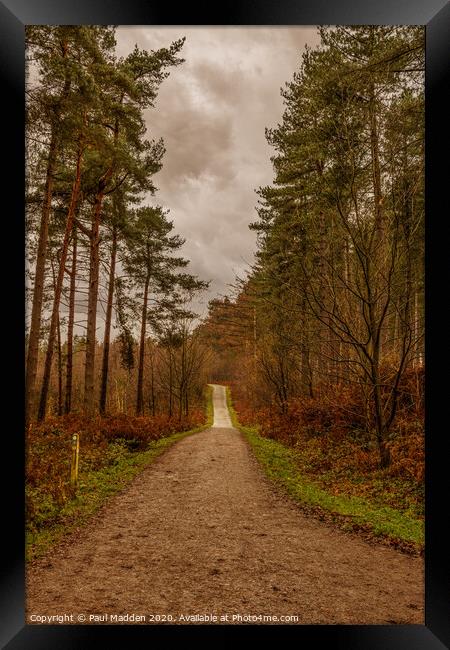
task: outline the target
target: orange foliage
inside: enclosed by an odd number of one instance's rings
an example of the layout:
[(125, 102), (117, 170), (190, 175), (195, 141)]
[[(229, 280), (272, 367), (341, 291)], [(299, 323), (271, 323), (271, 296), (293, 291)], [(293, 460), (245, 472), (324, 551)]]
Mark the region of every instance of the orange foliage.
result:
[(144, 450), (150, 442), (177, 432), (186, 431), (204, 423), (205, 418), (203, 410), (195, 409), (188, 418), (181, 419), (165, 415), (134, 417), (126, 415), (119, 415), (93, 418), (74, 414), (49, 417), (42, 424), (31, 426), (28, 436), (28, 452), (26, 462), (27, 510), (27, 522), (30, 528), (38, 528), (41, 523), (47, 525), (57, 518), (58, 510), (69, 499), (75, 496), (74, 491), (70, 484), (71, 440), (73, 434), (78, 433), (80, 437), (80, 473), (97, 470), (111, 462), (111, 443), (120, 441), (130, 451)]
[(297, 450), (300, 469), (314, 479), (326, 484), (331, 491), (345, 491), (361, 495), (375, 490), (374, 483), (381, 481), (386, 491), (395, 490), (395, 481), (402, 481), (407, 490), (421, 498), (424, 478), (424, 405), (423, 401), (424, 385), (424, 369), (411, 369), (405, 372), (400, 385), (397, 413), (388, 438), (388, 444), (391, 454), (391, 464), (386, 470), (380, 470), (378, 450), (374, 434), (367, 430), (368, 407), (362, 391), (357, 386), (321, 387), (320, 397), (299, 396), (288, 401), (286, 413), (281, 413), (274, 403), (261, 409), (249, 403), (243, 398), (244, 392), (237, 383), (232, 385), (233, 402), (241, 423), (245, 425), (259, 424), (259, 435), (273, 439)]

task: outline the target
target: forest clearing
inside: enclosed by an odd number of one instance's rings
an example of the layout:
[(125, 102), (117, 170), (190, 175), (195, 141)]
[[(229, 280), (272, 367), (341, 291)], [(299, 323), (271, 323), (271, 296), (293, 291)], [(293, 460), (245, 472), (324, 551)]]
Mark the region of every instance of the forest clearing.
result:
[[(25, 429), (26, 460), (27, 622), (44, 623), (61, 612), (92, 616), (81, 623), (201, 623), (206, 613), (220, 623), (368, 624), (423, 623), (424, 481), (424, 31), (422, 26), (353, 26), (273, 30), (235, 30), (129, 28), (106, 26), (27, 26), (26, 185), (27, 285)], [(273, 50), (274, 57), (263, 71), (259, 62)], [(236, 615), (269, 617), (244, 621)], [(214, 37), (220, 45), (208, 59)]]

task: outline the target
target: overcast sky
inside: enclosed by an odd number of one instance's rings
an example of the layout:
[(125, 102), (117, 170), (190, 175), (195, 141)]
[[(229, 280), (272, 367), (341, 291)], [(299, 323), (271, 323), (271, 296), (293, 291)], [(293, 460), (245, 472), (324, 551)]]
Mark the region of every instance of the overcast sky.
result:
[(270, 157), (273, 152), (265, 140), (265, 127), (273, 127), (280, 122), (284, 110), (280, 90), (299, 67), (305, 44), (315, 46), (319, 41), (315, 27), (281, 28), (182, 27), (119, 27), (116, 34), (118, 54), (126, 56), (136, 44), (141, 48), (152, 50), (167, 46), (184, 35), (187, 39), (180, 53), (186, 62), (170, 71), (170, 75), (161, 85), (154, 108), (147, 110), (145, 114), (149, 139), (163, 137), (166, 149), (162, 170), (153, 177), (159, 192), (148, 203), (157, 203), (168, 209), (176, 231), (186, 239), (182, 254), (191, 260), (190, 271), (205, 280), (211, 280), (210, 290), (196, 306), (197, 311), (206, 313), (208, 299), (229, 292), (227, 285), (234, 281), (236, 274), (241, 275), (252, 261), (255, 248), (255, 233), (249, 230), (248, 224), (255, 220), (257, 197), (255, 191), (259, 186), (272, 183), (273, 173)]

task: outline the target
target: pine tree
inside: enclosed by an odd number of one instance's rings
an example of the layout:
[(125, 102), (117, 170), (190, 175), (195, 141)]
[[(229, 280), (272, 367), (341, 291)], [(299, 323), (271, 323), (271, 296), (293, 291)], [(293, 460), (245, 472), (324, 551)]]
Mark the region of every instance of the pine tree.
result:
[[(372, 415), (366, 421), (378, 444), (381, 466), (388, 466), (390, 459), (387, 441), (397, 408), (400, 378), (415, 355), (414, 347), (420, 336), (412, 310), (414, 266), (420, 276), (420, 239), (422, 212), (421, 181), (423, 153), (417, 143), (422, 141), (421, 108), (423, 62), (423, 30), (416, 28), (366, 26), (321, 28), (322, 46), (315, 51), (306, 50), (301, 69), (283, 91), (286, 107), (281, 125), (267, 132), (267, 139), (277, 152), (272, 159), (275, 172), (274, 187), (260, 188), (259, 220), (251, 226), (259, 232), (258, 265), (253, 273), (259, 284), (258, 298), (266, 307), (266, 316), (260, 320), (268, 334), (270, 354), (263, 363), (268, 378), (282, 395), (285, 376), (290, 376), (285, 361), (292, 353), (285, 342), (297, 331), (299, 368), (312, 367), (317, 382), (357, 381), (366, 395)], [(405, 122), (400, 142), (392, 121)], [(395, 332), (395, 358), (389, 358), (393, 328)], [(418, 112), (412, 120), (406, 96)], [(412, 196), (419, 207), (411, 214)], [(282, 331), (283, 318), (289, 325)], [(414, 121), (413, 131), (406, 135)]]
[(54, 343), (57, 331), (58, 316), (70, 238), (72, 234), (75, 214), (80, 196), (83, 163), (88, 148), (93, 146), (95, 139), (95, 131), (92, 127), (99, 104), (98, 89), (94, 80), (98, 76), (99, 66), (102, 66), (113, 44), (109, 29), (105, 29), (107, 38), (103, 40), (105, 52), (100, 49), (102, 43), (97, 29), (91, 31), (84, 28), (78, 28), (73, 31), (73, 45), (77, 64), (74, 73), (74, 81), (70, 98), (70, 107), (64, 127), (65, 153), (73, 163), (75, 168), (67, 211), (64, 236), (56, 281), (47, 349), (38, 413), (38, 420), (42, 420), (45, 416), (53, 355)]
[(176, 56), (185, 41), (181, 40), (172, 44), (168, 50), (164, 48), (156, 52), (139, 51), (136, 47), (131, 55), (114, 65), (108, 66), (102, 76), (104, 87), (102, 102), (104, 117), (98, 124), (99, 133), (102, 143), (94, 194), (90, 238), (90, 266), (84, 399), (84, 408), (87, 413), (94, 413), (94, 379), (97, 305), (98, 294), (100, 230), (102, 219), (102, 207), (105, 196), (112, 193), (128, 178), (140, 184), (140, 189), (150, 192), (155, 191), (150, 177), (161, 168), (161, 160), (164, 150), (162, 141), (155, 142), (143, 140), (144, 127), (142, 110), (152, 105), (157, 93), (158, 86), (167, 75), (165, 68), (183, 62)]
[[(174, 224), (167, 219), (167, 213), (160, 206), (138, 208), (135, 212), (134, 227), (128, 238), (128, 249), (127, 256), (124, 260), (124, 268), (133, 282), (141, 301), (141, 308), (136, 409), (138, 415), (143, 414), (144, 404), (143, 390), (144, 376), (144, 361), (146, 341), (147, 322), (152, 319), (155, 325), (164, 317), (164, 311), (170, 304), (169, 296), (177, 286), (193, 291), (203, 289), (206, 285), (187, 273), (179, 273), (179, 269), (186, 267), (188, 261), (183, 258), (175, 257), (174, 253), (183, 245), (184, 240), (177, 235), (170, 235)], [(153, 300), (150, 299), (150, 289), (153, 293)], [(152, 303), (153, 310), (149, 309)]]

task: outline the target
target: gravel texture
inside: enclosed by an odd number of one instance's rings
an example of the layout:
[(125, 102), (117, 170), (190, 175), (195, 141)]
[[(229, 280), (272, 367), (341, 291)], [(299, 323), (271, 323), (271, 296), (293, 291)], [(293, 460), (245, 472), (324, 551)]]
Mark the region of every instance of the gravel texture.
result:
[[(223, 386), (214, 386), (214, 427), (179, 441), (148, 467), (122, 492), (112, 498), (88, 524), (30, 567), (27, 573), (27, 622), (48, 623), (51, 619), (29, 618), (69, 615), (73, 624), (79, 624), (78, 615), (85, 616), (85, 623), (223, 623), (366, 624), (424, 624), (423, 560), (383, 546), (375, 546), (305, 515), (267, 480), (242, 435), (230, 425)], [(111, 620), (110, 615), (125, 615), (125, 619)], [(144, 617), (138, 621), (128, 618), (132, 614)], [(299, 617), (289, 620), (280, 618), (286, 616)], [(260, 615), (273, 618), (255, 619)]]

